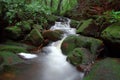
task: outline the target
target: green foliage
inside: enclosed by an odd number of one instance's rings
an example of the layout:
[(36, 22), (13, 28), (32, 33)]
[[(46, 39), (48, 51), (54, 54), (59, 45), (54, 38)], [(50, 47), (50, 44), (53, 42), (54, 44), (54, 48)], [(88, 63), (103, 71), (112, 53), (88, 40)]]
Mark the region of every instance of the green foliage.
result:
[(66, 13), (65, 12), (70, 10), (74, 8), (77, 4), (77, 0), (63, 0), (62, 7), (61, 15), (62, 14)]
[(111, 11), (110, 13), (111, 17), (117, 21), (120, 21), (120, 11)]
[(120, 21), (119, 23), (115, 23), (109, 26), (104, 30), (102, 32), (101, 37), (106, 40), (108, 40), (114, 43), (120, 43), (120, 34), (119, 36), (120, 30)]
[(10, 26), (12, 27), (7, 27), (6, 30), (10, 32), (10, 34), (14, 35), (12, 36), (15, 37), (19, 37), (21, 33), (21, 28), (20, 28), (16, 26)]
[(70, 53), (67, 58), (68, 61), (72, 64), (76, 66), (82, 63), (83, 54), (82, 56), (83, 52), (80, 48), (76, 48), (71, 52)]
[[(58, 10), (57, 8), (59, 3), (59, 0), (34, 0), (35, 1), (31, 0), (29, 1), (23, 0), (1, 0), (0, 3), (1, 4), (2, 4), (0, 8), (0, 14), (3, 15), (5, 21), (6, 20), (10, 25), (14, 24), (19, 21), (24, 20), (32, 19), (33, 20), (37, 23), (38, 23), (42, 24), (47, 22), (46, 17), (46, 15), (51, 15), (52, 12), (53, 14), (58, 12)], [(77, 0), (73, 1), (67, 0), (63, 0), (61, 6), (60, 4), (61, 9), (60, 13), (57, 13), (59, 14), (57, 15), (62, 14), (68, 10), (72, 9), (77, 2)], [(53, 4), (51, 7), (51, 3)]]

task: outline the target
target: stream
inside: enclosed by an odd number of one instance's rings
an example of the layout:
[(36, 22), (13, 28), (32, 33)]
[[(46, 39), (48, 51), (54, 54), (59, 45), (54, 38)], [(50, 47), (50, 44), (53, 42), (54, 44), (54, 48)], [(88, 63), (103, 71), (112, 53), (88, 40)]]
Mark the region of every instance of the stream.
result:
[(62, 41), (68, 36), (72, 34), (72, 35), (76, 35), (76, 29), (72, 28), (70, 28), (70, 20), (68, 19), (64, 20), (66, 21), (60, 22), (55, 22), (55, 25), (50, 28), (50, 30), (62, 30), (64, 33), (61, 40), (54, 42), (50, 43), (48, 46), (44, 47), (43, 48), (41, 52), (37, 55), (33, 54), (19, 53), (19, 55), (26, 59), (26, 62), (15, 66), (18, 68), (16, 68), (17, 70), (16, 74), (13, 74), (13, 79), (9, 79), (12, 80), (82, 80), (82, 79), (84, 75), (84, 73), (77, 71), (75, 67), (70, 64), (70, 63), (66, 61), (66, 56), (64, 55), (63, 54), (60, 48), (61, 46)]

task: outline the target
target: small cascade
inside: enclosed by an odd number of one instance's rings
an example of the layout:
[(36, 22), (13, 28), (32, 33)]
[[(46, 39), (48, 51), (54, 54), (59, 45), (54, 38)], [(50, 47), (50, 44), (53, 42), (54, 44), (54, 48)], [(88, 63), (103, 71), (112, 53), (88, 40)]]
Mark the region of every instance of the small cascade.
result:
[[(82, 79), (84, 75), (84, 73), (82, 73), (76, 70), (76, 68), (66, 61), (66, 56), (62, 54), (62, 52), (60, 48), (63, 40), (68, 36), (72, 34), (72, 35), (76, 35), (76, 29), (74, 28), (70, 28), (70, 19), (66, 19), (66, 21), (62, 22), (55, 22), (55, 25), (50, 28), (50, 30), (62, 30), (64, 32), (62, 40), (61, 40), (54, 42), (53, 42), (47, 46), (43, 48), (41, 53), (38, 55), (36, 59), (35, 59), (40, 66), (40, 70), (42, 70), (42, 72), (40, 72), (40, 80), (82, 80)], [(22, 53), (22, 55), (20, 54), (18, 55), (25, 56), (27, 56)], [(33, 58), (37, 56), (33, 55)], [(28, 57), (24, 57), (26, 58)]]

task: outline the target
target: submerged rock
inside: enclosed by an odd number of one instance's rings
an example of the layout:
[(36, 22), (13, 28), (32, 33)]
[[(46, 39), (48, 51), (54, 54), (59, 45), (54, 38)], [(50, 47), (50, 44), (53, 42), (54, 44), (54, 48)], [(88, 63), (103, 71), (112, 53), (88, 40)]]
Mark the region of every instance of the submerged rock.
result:
[(85, 76), (83, 80), (120, 80), (120, 59), (116, 58), (107, 58), (105, 59), (104, 59), (100, 61), (99, 61), (93, 65), (93, 66), (90, 72), (87, 76)]

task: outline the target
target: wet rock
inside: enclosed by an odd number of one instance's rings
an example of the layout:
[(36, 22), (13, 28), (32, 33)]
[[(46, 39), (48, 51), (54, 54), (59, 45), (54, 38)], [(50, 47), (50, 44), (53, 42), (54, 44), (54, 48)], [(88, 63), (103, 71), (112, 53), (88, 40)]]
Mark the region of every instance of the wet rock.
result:
[(103, 48), (103, 42), (101, 40), (90, 37), (87, 37), (79, 35), (80, 36), (70, 35), (72, 36), (68, 36), (63, 42), (61, 46), (61, 47), (63, 54), (68, 55), (70, 55), (68, 54), (76, 48), (82, 48), (80, 47), (85, 48), (89, 50), (91, 54), (95, 55), (99, 55), (96, 53), (100, 52), (98, 51), (102, 49), (100, 48)]
[(99, 27), (94, 23), (93, 19), (87, 19), (89, 20), (85, 20), (81, 23), (82, 24), (78, 26), (77, 33), (80, 34), (88, 36), (92, 36), (96, 37), (97, 36)]
[(47, 39), (52, 41), (56, 41), (61, 39), (63, 32), (59, 30), (53, 30), (55, 31), (50, 30), (45, 30), (43, 33), (44, 40), (45, 39)]
[(75, 48), (72, 52), (71, 51), (67, 57), (67, 60), (72, 64), (76, 66), (77, 66), (81, 64), (87, 64), (91, 63), (93, 58), (92, 59), (92, 54), (90, 53), (91, 52), (84, 48)]
[(44, 41), (42, 40), (44, 40), (42, 35), (39, 30), (40, 29), (32, 29), (32, 31), (26, 36), (25, 41), (26, 41), (38, 46), (39, 45)]
[(120, 78), (120, 70), (119, 72), (120, 68), (120, 59), (118, 58), (108, 58), (101, 60), (96, 63), (93, 65), (91, 71), (87, 74), (89, 75), (85, 76), (83, 80), (119, 80)]

